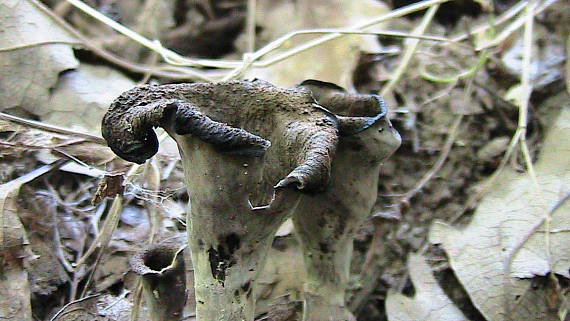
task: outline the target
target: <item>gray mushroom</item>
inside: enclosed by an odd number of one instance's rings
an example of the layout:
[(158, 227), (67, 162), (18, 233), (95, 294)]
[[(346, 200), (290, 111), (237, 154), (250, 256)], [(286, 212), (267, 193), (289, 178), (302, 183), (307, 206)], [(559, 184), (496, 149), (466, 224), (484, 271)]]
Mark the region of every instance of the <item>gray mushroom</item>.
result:
[[(312, 82), (290, 89), (278, 88), (263, 80), (152, 86), (140, 86), (124, 93), (114, 101), (103, 120), (103, 135), (114, 152), (126, 160), (141, 163), (156, 153), (158, 144), (153, 128), (162, 127), (175, 139), (179, 147), (192, 209), (188, 215), (188, 240), (195, 272), (195, 280), (197, 321), (226, 320), (253, 320), (255, 304), (254, 289), (256, 280), (274, 235), (281, 223), (295, 211), (302, 195), (319, 195), (328, 189), (332, 165), (339, 138), (365, 132), (381, 119), (378, 110), (385, 114), (383, 104), (375, 97), (355, 95), (349, 100), (351, 108), (346, 108), (345, 93), (327, 90), (319, 93)], [(374, 115), (368, 115), (371, 103), (376, 109)], [(336, 109), (349, 114), (337, 113)], [(355, 117), (349, 115), (357, 110)]]
[(306, 280), (304, 321), (343, 321), (355, 319), (345, 306), (345, 293), (348, 285), (354, 235), (362, 221), (369, 215), (377, 199), (380, 169), (382, 162), (390, 156), (401, 144), (401, 137), (385, 116), (387, 111), (382, 99), (375, 95), (348, 94), (341, 88), (332, 84), (312, 80), (303, 82), (300, 86), (309, 88), (313, 93), (318, 103), (329, 110), (341, 119), (340, 126), (348, 128), (340, 138), (335, 157), (333, 161), (329, 186), (322, 193), (304, 195), (294, 213), (293, 222), (303, 248)]

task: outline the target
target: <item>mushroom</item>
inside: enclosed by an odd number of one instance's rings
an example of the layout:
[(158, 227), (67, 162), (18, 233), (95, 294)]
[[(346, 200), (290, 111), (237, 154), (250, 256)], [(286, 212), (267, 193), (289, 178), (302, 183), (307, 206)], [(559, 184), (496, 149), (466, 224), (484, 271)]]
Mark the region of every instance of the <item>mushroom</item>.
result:
[(186, 284), (185, 265), (181, 249), (184, 248), (179, 239), (168, 240), (153, 244), (134, 255), (130, 260), (131, 270), (141, 276), (144, 294), (151, 320), (156, 321), (175, 321), (181, 319), (186, 299)]
[(376, 95), (349, 94), (336, 85), (313, 80), (303, 82), (300, 86), (311, 90), (317, 102), (336, 115), (340, 122), (340, 131), (346, 133), (340, 137), (332, 167), (330, 183), (322, 193), (304, 195), (294, 213), (293, 222), (303, 248), (305, 265), (305, 303), (303, 320), (318, 321), (338, 321), (355, 320), (351, 313), (345, 307), (345, 293), (348, 283), (354, 236), (358, 227), (371, 212), (377, 198), (380, 169), (383, 160), (389, 157), (401, 144), (401, 137), (386, 117), (387, 109), (380, 97)]
[(125, 92), (113, 102), (103, 120), (102, 129), (104, 137), (113, 151), (126, 160), (141, 163), (157, 153), (158, 143), (153, 127), (162, 127), (176, 140), (182, 159), (191, 208), (188, 214), (188, 241), (193, 263), (197, 308), (197, 321), (229, 320), (253, 320), (255, 304), (254, 287), (274, 235), (281, 223), (295, 211), (302, 195), (322, 193), (327, 188), (334, 156), (340, 136), (357, 134), (377, 123), (365, 114), (355, 117), (335, 116), (333, 106), (317, 104), (319, 93), (307, 84), (291, 89), (280, 88), (260, 80), (210, 83), (178, 84), (156, 86), (144, 85)]

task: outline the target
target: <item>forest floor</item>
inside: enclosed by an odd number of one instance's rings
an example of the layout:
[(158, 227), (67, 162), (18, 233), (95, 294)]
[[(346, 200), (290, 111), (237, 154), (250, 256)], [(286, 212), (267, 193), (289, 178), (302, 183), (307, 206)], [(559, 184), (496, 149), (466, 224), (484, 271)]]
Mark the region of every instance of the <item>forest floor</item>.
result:
[[(288, 88), (308, 78), (336, 83), (351, 91), (380, 94), (390, 107), (390, 119), (402, 137), (402, 147), (382, 166), (377, 204), (357, 234), (347, 303), (359, 321), (429, 320), (570, 320), (570, 201), (570, 51), (570, 6), (566, 0), (518, 1), (460, 0), (394, 1), (278, 0), (265, 1), (151, 0), (44, 0), (7, 0), (0, 5), (0, 141), (0, 318), (11, 320), (70, 320), (87, 315), (92, 320), (130, 320), (134, 312), (145, 321), (145, 309), (136, 275), (129, 268), (129, 258), (154, 240), (185, 236), (187, 196), (176, 144), (167, 137), (156, 157), (140, 166), (116, 158), (100, 136), (101, 120), (112, 99), (135, 85), (259, 78)], [(260, 282), (258, 316), (259, 320), (299, 320), (303, 260), (291, 224), (287, 222), (278, 232)], [(189, 306), (185, 320), (194, 319)]]

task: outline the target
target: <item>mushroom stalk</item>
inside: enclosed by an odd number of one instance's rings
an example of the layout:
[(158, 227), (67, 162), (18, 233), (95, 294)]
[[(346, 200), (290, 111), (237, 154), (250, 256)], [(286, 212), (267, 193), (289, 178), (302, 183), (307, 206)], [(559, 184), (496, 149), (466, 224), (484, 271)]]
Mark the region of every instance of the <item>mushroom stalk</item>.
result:
[[(183, 159), (186, 179), (189, 189), (191, 209), (188, 218), (188, 238), (194, 269), (197, 320), (253, 320), (255, 309), (254, 287), (274, 235), (280, 225), (290, 214), (298, 202), (300, 194), (290, 188), (276, 189), (274, 198), (269, 206), (255, 208), (251, 206), (247, 192), (234, 195), (235, 191), (252, 190), (251, 176), (259, 175), (263, 164), (244, 157), (237, 158), (226, 155), (221, 155), (205, 143)], [(175, 136), (180, 146), (185, 149), (185, 137)], [(187, 163), (190, 158), (193, 164)]]
[[(387, 158), (400, 146), (401, 140), (399, 135), (386, 117), (386, 108), (380, 97), (373, 95), (348, 94), (341, 88), (335, 85), (314, 81), (306, 81), (302, 85), (311, 89), (318, 103), (337, 115), (344, 135), (340, 137), (336, 155), (331, 167), (331, 182), (322, 193), (303, 196), (293, 216), (296, 231), (303, 249), (306, 275), (305, 290), (304, 321), (352, 321), (356, 319), (345, 306), (345, 294), (348, 284), (353, 245), (353, 239), (358, 227), (370, 213), (376, 202), (381, 162)], [(351, 129), (343, 131), (343, 127)]]

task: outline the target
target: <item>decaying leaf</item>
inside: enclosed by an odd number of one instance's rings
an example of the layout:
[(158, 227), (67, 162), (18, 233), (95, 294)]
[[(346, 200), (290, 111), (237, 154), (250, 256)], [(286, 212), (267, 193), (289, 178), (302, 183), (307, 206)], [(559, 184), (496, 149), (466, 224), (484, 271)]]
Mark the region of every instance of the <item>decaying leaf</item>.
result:
[(55, 166), (47, 165), (7, 183), (0, 185), (0, 276), (0, 319), (7, 320), (32, 320), (32, 314), (30, 296), (30, 285), (28, 281), (28, 274), (24, 267), (24, 261), (32, 259), (33, 255), (28, 247), (28, 238), (23, 225), (18, 215), (18, 210), (17, 199), (21, 186), (44, 174)]
[[(62, 170), (96, 177), (102, 176), (105, 172), (95, 167), (90, 167), (89, 165), (99, 166), (116, 158), (109, 148), (97, 142), (93, 142), (83, 138), (71, 137), (63, 134), (55, 133), (23, 126), (17, 126), (9, 122), (2, 122), (0, 125), (0, 133), (7, 137), (3, 142), (4, 145), (0, 149), (0, 156), (4, 156), (8, 159), (16, 159), (24, 154), (33, 154), (36, 159), (46, 164), (51, 164), (63, 156), (73, 158), (79, 162), (69, 162), (61, 168)], [(80, 162), (87, 163), (88, 165), (79, 163)]]
[(121, 174), (106, 174), (99, 182), (97, 190), (92, 199), (92, 204), (99, 204), (103, 200), (108, 197), (113, 198), (117, 195), (122, 195), (124, 190), (123, 182), (125, 177)]
[(415, 288), (415, 295), (412, 299), (392, 290), (388, 294), (386, 305), (387, 314), (390, 321), (407, 321), (411, 320), (434, 321), (465, 321), (469, 320), (463, 314), (446, 295), (435, 279), (428, 264), (424, 256), (417, 254), (411, 254), (408, 259), (408, 269)]
[(105, 317), (109, 320), (124, 321), (130, 320), (130, 314), (132, 307), (132, 303), (128, 299), (121, 296), (119, 297), (108, 294), (98, 297), (97, 302), (97, 314), (100, 316)]
[(98, 134), (100, 133), (101, 120), (112, 100), (126, 90), (131, 88), (136, 84), (119, 72), (106, 66), (95, 66), (82, 63), (79, 68), (62, 74), (59, 81), (53, 90), (49, 105), (35, 112), (42, 120), (48, 123)]
[[(352, 88), (352, 75), (361, 51), (374, 52), (380, 48), (375, 36), (350, 35), (334, 40), (265, 68), (253, 69), (246, 77), (263, 79), (280, 86), (290, 87), (306, 79), (317, 79), (338, 84), (346, 88)], [(283, 35), (294, 30), (322, 28), (338, 28), (351, 26), (384, 14), (389, 10), (380, 2), (372, 0), (355, 1), (309, 0), (294, 1), (288, 0), (260, 2), (257, 19), (258, 24), (263, 28), (262, 39), (274, 40)], [(267, 58), (273, 57), (318, 36), (298, 36), (293, 39)], [(368, 29), (378, 31), (379, 27)]]
[(34, 114), (48, 102), (50, 89), (55, 86), (60, 72), (78, 67), (78, 62), (74, 56), (71, 45), (78, 43), (75, 39), (41, 12), (30, 0), (10, 0), (0, 2), (0, 110), (11, 108), (19, 106)]
[(544, 276), (551, 272), (568, 277), (570, 262), (570, 218), (567, 214), (570, 210), (570, 204), (565, 204), (555, 212), (552, 218), (549, 236), (550, 248), (547, 248), (545, 236), (544, 217), (570, 187), (570, 109), (563, 107), (557, 119), (553, 124), (546, 138), (535, 167), (538, 184), (527, 174), (517, 173), (513, 170), (506, 169), (497, 180), (497, 185), (482, 201), (469, 225), (463, 230), (456, 229), (438, 221), (433, 225), (430, 237), (432, 243), (442, 244), (449, 257), (454, 272), (469, 294), (474, 304), (488, 320), (558, 320), (557, 309), (547, 302), (548, 286), (537, 286), (538, 276)]
[[(566, 58), (565, 55), (564, 40), (555, 33), (553, 33), (545, 27), (537, 23), (533, 29), (533, 34), (532, 59), (530, 65), (530, 77), (534, 88), (538, 90), (563, 78), (563, 65)], [(512, 46), (503, 53), (501, 61), (507, 71), (514, 76), (519, 78), (523, 69), (524, 43), (522, 33), (514, 42)]]

